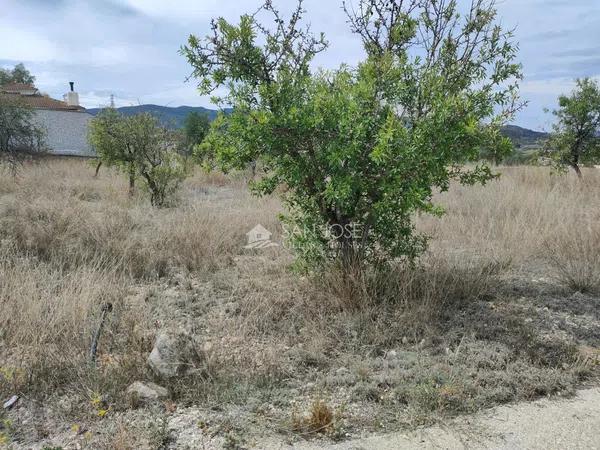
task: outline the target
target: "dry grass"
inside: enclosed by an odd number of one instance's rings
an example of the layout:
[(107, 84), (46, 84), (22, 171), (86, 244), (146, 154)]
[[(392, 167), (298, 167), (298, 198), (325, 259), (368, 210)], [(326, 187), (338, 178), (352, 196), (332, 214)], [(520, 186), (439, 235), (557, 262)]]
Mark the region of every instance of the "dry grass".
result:
[(548, 244), (560, 237), (564, 240), (563, 252), (571, 245), (586, 245), (594, 234), (597, 242), (600, 219), (600, 171), (593, 169), (586, 170), (583, 183), (570, 173), (564, 176), (551, 175), (549, 168), (533, 167), (510, 167), (501, 169), (502, 177), (484, 187), (472, 187), (456, 186), (447, 193), (438, 196), (439, 200), (449, 213), (440, 220), (424, 216), (421, 221), (421, 228), (435, 237), (431, 249), (436, 253), (444, 251), (470, 256), (479, 255), (489, 260), (509, 262), (518, 268), (530, 265), (532, 261), (547, 259)]
[(317, 399), (312, 403), (309, 413), (305, 415), (297, 414), (293, 414), (292, 419), (291, 427), (294, 432), (303, 434), (326, 433), (333, 431), (335, 417), (334, 413), (325, 401), (321, 399)]
[[(274, 198), (255, 199), (247, 192), (244, 175), (198, 174), (186, 182), (176, 209), (153, 210), (142, 196), (128, 199), (123, 177), (108, 170), (93, 178), (93, 169), (80, 160), (51, 160), (25, 169), (19, 179), (0, 178), (0, 394), (30, 393), (39, 398), (68, 393), (87, 400), (92, 393), (106, 394), (109, 405), (117, 408), (119, 395), (130, 381), (149, 377), (144, 362), (158, 327), (180, 326), (197, 335), (209, 362), (209, 377), (187, 377), (169, 385), (175, 402), (212, 406), (234, 405), (278, 423), (292, 411), (291, 402), (312, 413), (302, 418), (302, 430), (319, 430), (334, 420), (331, 411), (353, 404), (359, 410), (335, 422), (372, 430), (382, 423), (424, 423), (439, 415), (468, 412), (499, 403), (549, 394), (571, 392), (590, 370), (578, 355), (578, 346), (600, 347), (600, 318), (594, 307), (595, 297), (572, 297), (574, 291), (595, 294), (600, 284), (600, 172), (588, 170), (583, 185), (572, 176), (554, 177), (544, 168), (505, 168), (500, 179), (483, 188), (458, 186), (437, 198), (449, 211), (444, 218), (418, 217), (418, 228), (433, 236), (430, 250), (415, 270), (400, 267), (385, 273), (339, 273), (332, 269), (306, 279), (287, 270), (292, 258), (282, 247), (259, 253), (244, 252), (245, 233), (259, 222), (274, 233), (273, 240), (280, 240), (279, 202)], [(89, 367), (87, 354), (103, 303), (114, 304), (101, 340), (98, 368)], [(115, 447), (128, 448), (126, 432), (115, 435)], [(330, 400), (326, 405), (312, 402), (323, 394)], [(262, 409), (264, 402), (272, 406), (269, 414)]]
[[(17, 179), (3, 176), (0, 180), (0, 305), (0, 365), (4, 376), (0, 376), (0, 393), (28, 390), (49, 394), (59, 387), (77, 385), (81, 392), (101, 390), (116, 392), (134, 376), (145, 376), (144, 361), (151, 344), (152, 325), (148, 311), (140, 301), (128, 295), (129, 288), (139, 280), (154, 280), (179, 270), (208, 273), (230, 262), (248, 227), (236, 213), (236, 204), (244, 198), (231, 198), (232, 208), (214, 207), (207, 191), (222, 184), (222, 178), (211, 176), (205, 180), (191, 179), (187, 186), (188, 197), (181, 200), (181, 208), (157, 211), (149, 207), (142, 198), (127, 199), (124, 181), (118, 174), (106, 171), (97, 179), (92, 178), (92, 169), (82, 160), (49, 160), (26, 168)], [(111, 302), (114, 307), (101, 340), (100, 371), (90, 371), (87, 362), (91, 336), (97, 326), (102, 304)]]
[[(599, 218), (595, 217), (591, 219), (584, 217), (577, 228), (571, 228), (562, 224), (554, 237), (547, 242), (546, 258), (552, 265), (556, 271), (555, 275), (564, 285), (570, 289), (578, 292), (596, 294), (600, 294), (600, 228), (596, 225)], [(590, 209), (589, 215), (597, 214), (597, 210)]]
[[(125, 280), (116, 274), (91, 267), (84, 267), (67, 272), (61, 271), (46, 264), (26, 257), (8, 259), (5, 254), (0, 264), (3, 281), (0, 285), (0, 305), (2, 312), (0, 323), (2, 381), (0, 391), (6, 395), (12, 392), (34, 391), (42, 395), (48, 394), (59, 388), (76, 382), (82, 389), (103, 390), (104, 381), (109, 379), (114, 386), (122, 387), (124, 377), (144, 371), (135, 368), (148, 350), (139, 325), (144, 325), (146, 313), (136, 305), (129, 305), (124, 301), (126, 289)], [(100, 367), (103, 376), (98, 377), (95, 371), (88, 371), (87, 354), (89, 350), (92, 330), (96, 328), (100, 317), (101, 305), (105, 302), (113, 303), (113, 312), (109, 319), (102, 343), (104, 358), (106, 350), (111, 349), (110, 360), (104, 360)]]

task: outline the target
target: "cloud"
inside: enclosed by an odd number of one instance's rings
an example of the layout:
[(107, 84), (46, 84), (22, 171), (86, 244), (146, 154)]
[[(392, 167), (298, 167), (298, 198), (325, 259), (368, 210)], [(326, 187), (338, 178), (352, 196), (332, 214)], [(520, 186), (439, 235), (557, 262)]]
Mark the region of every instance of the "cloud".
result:
[(58, 58), (60, 54), (60, 49), (41, 35), (9, 24), (3, 24), (0, 27), (0, 42), (2, 46), (0, 56), (6, 60), (31, 61), (50, 61)]
[(587, 48), (571, 48), (567, 50), (563, 50), (556, 52), (552, 53), (552, 56), (569, 58), (576, 57), (585, 56), (596, 55), (600, 54), (600, 47), (594, 47), (590, 48), (586, 47)]
[(570, 78), (560, 78), (562, 79), (525, 81), (521, 84), (521, 94), (525, 96), (529, 94), (540, 95), (538, 94), (547, 95), (554, 95), (557, 93), (566, 93), (572, 90), (575, 85), (574, 81)]
[(600, 56), (591, 56), (591, 57), (580, 59), (571, 63), (570, 63), (569, 67), (576, 73), (578, 78), (594, 76), (600, 74)]
[[(94, 107), (108, 102), (111, 93), (115, 94), (118, 105), (144, 103), (178, 106), (183, 104), (210, 106), (209, 99), (198, 95), (195, 83), (183, 83), (191, 69), (178, 51), (190, 33), (203, 36), (209, 31), (211, 17), (222, 16), (231, 21), (236, 21), (242, 13), (254, 12), (264, 0), (0, 0), (0, 66), (10, 66), (23, 61), (37, 77), (38, 87), (59, 99), (68, 87), (68, 81), (75, 81), (84, 105)], [(505, 28), (516, 28), (516, 40), (520, 42), (519, 61), (523, 63), (526, 79), (522, 86), (523, 97), (531, 101), (529, 108), (518, 115), (517, 123), (537, 128), (547, 120), (542, 111), (544, 107), (553, 107), (559, 94), (570, 91), (574, 77), (600, 75), (600, 2), (589, 0), (498, 0), (499, 16)], [(308, 20), (315, 32), (324, 31), (332, 46), (316, 58), (315, 65), (333, 69), (343, 62), (354, 64), (362, 58), (363, 50), (360, 41), (350, 33), (341, 7), (341, 0), (304, 0)], [(285, 15), (293, 6), (296, 0), (273, 0)], [(463, 7), (467, 0), (458, 0)]]
[(246, 12), (252, 12), (257, 10), (263, 2), (263, 0), (237, 0), (233, 2), (229, 2), (221, 0), (177, 0), (176, 5), (172, 2), (161, 0), (114, 0), (117, 5), (133, 10), (148, 17), (171, 21), (187, 23), (200, 20), (207, 20), (216, 16), (221, 16), (229, 18), (236, 17)]
[(567, 29), (562, 30), (556, 30), (546, 31), (538, 33), (531, 35), (526, 38), (528, 42), (535, 41), (542, 41), (546, 42), (552, 40), (567, 39), (577, 33), (577, 30)]
[(80, 92), (79, 95), (81, 105), (87, 108), (100, 108), (109, 106), (111, 101), (111, 95), (114, 95), (114, 104), (117, 107), (139, 105), (138, 99), (119, 96), (113, 94), (113, 92), (107, 91), (89, 91), (87, 92)]

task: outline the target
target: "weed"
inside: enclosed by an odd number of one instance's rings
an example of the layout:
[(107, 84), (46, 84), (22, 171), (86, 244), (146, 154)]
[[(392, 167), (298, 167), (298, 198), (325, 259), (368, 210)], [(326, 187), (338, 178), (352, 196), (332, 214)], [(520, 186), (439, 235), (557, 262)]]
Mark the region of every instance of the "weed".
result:
[(291, 427), (293, 431), (302, 434), (328, 433), (332, 431), (334, 428), (335, 415), (329, 405), (323, 399), (316, 399), (312, 404), (307, 415), (297, 415), (297, 413), (293, 411)]

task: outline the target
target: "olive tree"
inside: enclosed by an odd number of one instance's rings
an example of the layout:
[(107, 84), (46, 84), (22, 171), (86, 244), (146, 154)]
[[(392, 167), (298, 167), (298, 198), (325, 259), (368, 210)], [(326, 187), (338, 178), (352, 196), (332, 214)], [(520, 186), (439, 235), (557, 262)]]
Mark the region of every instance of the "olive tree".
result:
[(547, 149), (559, 167), (571, 167), (581, 179), (580, 164), (594, 164), (600, 162), (600, 88), (597, 82), (589, 78), (576, 80), (576, 88), (569, 96), (563, 95), (559, 97), (559, 108), (553, 112), (557, 120), (550, 138), (546, 144)]
[(152, 205), (157, 206), (165, 206), (169, 198), (176, 190), (186, 175), (185, 166), (182, 159), (178, 153), (178, 141), (176, 133), (162, 126), (157, 118), (149, 114), (139, 114), (131, 116), (123, 116), (112, 108), (107, 108), (92, 120), (90, 125), (89, 138), (91, 144), (95, 149), (101, 162), (109, 166), (115, 166), (127, 174), (129, 178), (129, 193), (133, 196), (135, 185), (135, 179), (141, 178), (149, 192)]
[(210, 120), (207, 114), (202, 114), (192, 110), (185, 118), (183, 129), (185, 137), (185, 147), (184, 147), (186, 155), (192, 152), (194, 147), (202, 143), (208, 133), (210, 126)]
[(288, 212), (282, 219), (302, 262), (313, 264), (333, 259), (347, 266), (354, 263), (412, 260), (425, 248), (426, 238), (415, 231), (413, 219), (416, 212), (442, 213), (432, 201), (433, 192), (449, 190), (451, 183), (484, 183), (495, 176), (486, 164), (476, 164), (482, 145), (499, 153), (510, 149), (510, 142), (499, 134), (500, 126), (510, 119), (518, 107), (518, 82), (521, 77), (521, 66), (515, 63), (516, 48), (511, 31), (504, 31), (497, 23), (493, 0), (473, 0), (467, 11), (461, 13), (455, 0), (358, 0), (356, 5), (343, 4), (351, 29), (363, 42), (365, 57), (355, 68), (344, 64), (335, 70), (314, 70), (311, 64), (314, 57), (328, 47), (324, 35), (313, 36), (308, 26), (302, 26), (304, 12), (301, 0), (288, 20), (284, 19), (271, 0), (267, 0), (257, 13), (243, 15), (237, 25), (220, 18), (212, 22), (212, 33), (202, 39), (192, 35), (182, 49), (204, 94), (213, 93), (215, 104), (233, 107), (231, 114), (220, 114), (204, 144), (215, 150), (217, 162), (224, 168), (241, 167), (259, 158), (266, 174), (252, 186), (259, 195), (272, 193), (280, 186)]
[(114, 166), (127, 173), (129, 178), (129, 194), (133, 195), (135, 190), (136, 170), (135, 164), (137, 151), (138, 142), (136, 138), (136, 134), (128, 131), (134, 127), (127, 126), (127, 118), (123, 117), (115, 108), (106, 108), (91, 120), (89, 129), (88, 140), (96, 152), (100, 161), (96, 173), (96, 175), (101, 164), (105, 164), (109, 166)]
[(33, 154), (42, 152), (45, 148), (45, 131), (38, 124), (35, 120), (34, 112), (30, 107), (23, 103), (17, 98), (0, 94), (0, 163), (6, 163), (14, 175), (16, 173), (21, 161), (25, 158), (32, 156)]
[(0, 68), (0, 85), (15, 83), (32, 84), (35, 82), (35, 78), (26, 68), (22, 63), (16, 64), (12, 70)]

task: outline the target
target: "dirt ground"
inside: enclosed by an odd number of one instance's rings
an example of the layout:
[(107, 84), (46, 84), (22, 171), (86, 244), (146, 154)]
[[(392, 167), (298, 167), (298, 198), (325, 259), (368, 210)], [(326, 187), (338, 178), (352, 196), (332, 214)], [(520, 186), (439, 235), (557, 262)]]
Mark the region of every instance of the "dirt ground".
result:
[[(600, 449), (600, 388), (581, 390), (573, 399), (546, 399), (495, 408), (469, 416), (464, 416), (432, 427), (421, 427), (416, 430), (352, 438), (337, 444), (314, 440), (290, 442), (280, 436), (256, 440), (247, 444), (243, 448), (274, 450), (296, 449), (301, 450), (410, 450), (417, 449), (430, 450), (439, 449), (452, 450), (501, 449), (558, 450), (567, 449), (580, 450)], [(169, 442), (164, 448), (173, 449), (211, 449), (236, 448), (236, 443), (221, 436), (207, 434), (198, 428), (202, 415), (200, 411), (192, 409), (173, 414), (165, 423), (164, 429), (178, 435), (177, 439)], [(63, 449), (82, 447), (73, 431), (70, 436), (64, 435), (65, 442), (70, 442)], [(39, 449), (58, 448), (39, 444), (21, 446), (17, 445), (8, 448)]]
[[(60, 161), (27, 169), (18, 181), (0, 179), (0, 401), (19, 393), (20, 401), (8, 411), (0, 410), (0, 449), (91, 449), (302, 448), (431, 448), (479, 448), (535, 448), (537, 438), (543, 448), (595, 448), (597, 436), (587, 415), (597, 398), (597, 389), (575, 395), (579, 388), (598, 386), (600, 362), (600, 174), (589, 172), (585, 190), (573, 179), (553, 178), (542, 168), (503, 168), (503, 177), (486, 188), (458, 188), (439, 199), (449, 212), (442, 219), (418, 217), (419, 228), (435, 237), (415, 270), (393, 269), (381, 279), (357, 279), (328, 272), (311, 277), (289, 270), (293, 256), (281, 246), (260, 251), (246, 251), (246, 233), (259, 222), (274, 233), (273, 241), (281, 242), (280, 203), (274, 198), (251, 198), (244, 180), (198, 174), (185, 184), (177, 209), (153, 210), (142, 195), (129, 200), (123, 176), (108, 171), (92, 179), (92, 168), (78, 162)], [(157, 336), (166, 330), (181, 330), (192, 337), (205, 366), (176, 380), (158, 380), (146, 363)], [(124, 393), (134, 381), (154, 381), (169, 390), (169, 399), (145, 407), (132, 403)], [(99, 343), (97, 365), (89, 365), (90, 338), (106, 301), (114, 304)], [(558, 435), (560, 423), (565, 425), (565, 441), (547, 441)]]
[[(598, 299), (578, 292), (563, 298), (564, 292), (544, 279), (522, 274), (506, 278), (497, 293), (506, 295), (505, 288), (520, 294), (470, 305), (446, 332), (450, 334), (466, 327), (483, 336), (496, 338), (483, 344), (473, 337), (461, 339), (446, 353), (431, 349), (452, 341), (400, 344), (378, 355), (362, 359), (361, 366), (319, 363), (318, 370), (298, 370), (299, 347), (279, 346), (282, 357), (276, 359), (279, 370), (295, 374), (284, 384), (254, 385), (240, 373), (238, 383), (229, 384), (218, 379), (196, 388), (203, 392), (189, 392), (190, 386), (173, 386), (175, 401), (137, 410), (117, 406), (102, 420), (89, 413), (90, 406), (68, 394), (51, 396), (45, 404), (25, 397), (4, 417), (11, 423), (13, 449), (76, 448), (221, 449), (284, 449), (475, 448), (595, 448), (600, 445), (598, 427), (600, 390), (582, 391), (570, 399), (580, 381), (581, 361), (558, 363), (543, 358), (563, 358), (559, 336), (578, 336), (579, 342), (587, 342), (587, 362), (599, 363), (600, 333)], [(239, 316), (238, 306), (224, 286), (233, 274), (224, 272), (211, 280), (193, 280), (176, 277), (170, 283), (141, 285), (129, 297), (144, 297), (159, 327), (192, 327), (212, 352), (215, 363), (226, 356), (241, 361), (249, 347), (215, 327), (225, 319)], [(337, 418), (335, 427), (322, 434), (293, 429), (294, 415), (309, 411), (313, 398), (325, 398)], [(517, 360), (514, 364), (502, 362), (506, 326), (515, 327), (512, 332), (537, 329), (531, 336), (532, 354), (540, 351), (538, 363), (527, 365)], [(441, 376), (447, 369), (456, 373), (437, 387), (410, 380), (414, 376)], [(495, 403), (548, 396), (539, 402), (513, 404), (470, 415)], [(253, 269), (245, 274), (235, 271), (238, 289), (245, 277), (257, 282)], [(406, 403), (397, 401), (399, 389), (412, 389)], [(256, 341), (251, 354), (273, 351), (271, 344), (262, 351)], [(263, 257), (255, 257), (255, 266), (273, 264)], [(473, 379), (473, 372), (496, 385)], [(587, 383), (597, 378), (587, 373), (589, 366), (585, 364)], [(535, 342), (539, 335), (551, 336), (548, 341)], [(457, 377), (472, 377), (460, 385)], [(112, 398), (110, 404), (119, 405), (119, 399)], [(369, 370), (361, 382), (361, 370)], [(520, 326), (506, 322), (505, 315)]]
[(600, 449), (600, 388), (581, 390), (573, 399), (555, 400), (546, 399), (533, 402), (499, 407), (472, 416), (462, 417), (444, 424), (420, 429), (414, 431), (372, 436), (353, 440), (333, 445), (321, 445), (309, 443), (290, 446), (274, 443), (262, 443), (257, 447), (271, 450), (293, 448), (300, 450), (366, 450), (373, 449), (384, 450), (443, 449), (448, 450), (471, 449), (505, 449), (554, 450), (565, 449), (580, 450)]

